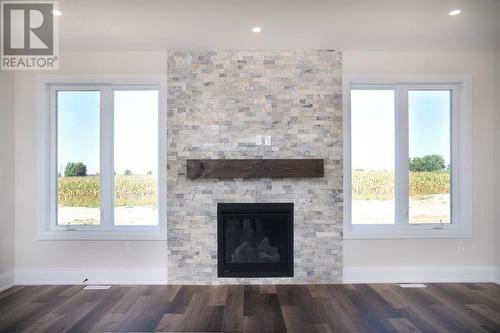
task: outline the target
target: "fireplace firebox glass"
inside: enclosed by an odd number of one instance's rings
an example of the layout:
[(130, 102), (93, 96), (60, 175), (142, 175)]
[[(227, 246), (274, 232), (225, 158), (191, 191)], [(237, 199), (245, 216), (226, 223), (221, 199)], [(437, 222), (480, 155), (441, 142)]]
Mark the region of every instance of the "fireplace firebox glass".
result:
[(231, 204), (220, 203), (218, 207), (218, 271), (220, 277), (274, 277), (281, 276), (286, 277), (293, 276), (293, 204), (289, 203)]

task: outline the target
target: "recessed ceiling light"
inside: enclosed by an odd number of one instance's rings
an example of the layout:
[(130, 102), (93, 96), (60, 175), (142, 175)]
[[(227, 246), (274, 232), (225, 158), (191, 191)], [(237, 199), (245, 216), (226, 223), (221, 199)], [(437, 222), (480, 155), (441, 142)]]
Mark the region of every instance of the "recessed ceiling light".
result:
[(262, 31), (261, 27), (253, 27), (252, 30), (252, 32), (256, 33), (260, 33)]
[(54, 9), (53, 11), (52, 9), (52, 14), (55, 16), (61, 16), (62, 14), (62, 12), (56, 9)]
[(456, 10), (451, 10), (449, 13), (450, 16), (455, 16), (460, 14), (461, 12), (461, 10), (459, 9), (454, 9)]

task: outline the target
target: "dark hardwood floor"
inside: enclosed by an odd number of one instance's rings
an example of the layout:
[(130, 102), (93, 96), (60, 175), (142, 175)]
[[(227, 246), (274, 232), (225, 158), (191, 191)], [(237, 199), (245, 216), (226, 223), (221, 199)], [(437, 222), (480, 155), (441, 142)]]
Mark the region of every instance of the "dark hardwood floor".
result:
[(17, 286), (0, 293), (0, 332), (154, 332), (331, 332), (500, 332), (500, 286), (493, 284), (427, 284), (428, 288), (407, 289), (391, 284), (353, 285), (206, 286), (114, 286), (108, 290), (83, 290), (81, 286)]

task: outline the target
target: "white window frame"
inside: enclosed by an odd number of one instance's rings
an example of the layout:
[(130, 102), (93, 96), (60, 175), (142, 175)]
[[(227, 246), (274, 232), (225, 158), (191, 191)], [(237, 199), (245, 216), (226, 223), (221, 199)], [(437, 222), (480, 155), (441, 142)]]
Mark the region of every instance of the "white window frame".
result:
[[(343, 99), (344, 157), (344, 223), (344, 239), (407, 238), (472, 238), (472, 157), (471, 142), (472, 138), (471, 77), (467, 75), (451, 75), (447, 76), (425, 75), (368, 75), (348, 74), (343, 77), (344, 94)], [(351, 155), (351, 110), (350, 105), (352, 89), (391, 89), (395, 91), (395, 138), (396, 144), (395, 153), (407, 156), (408, 144), (408, 90), (442, 89), (452, 91), (451, 142), (451, 224), (408, 224), (408, 159), (396, 156), (395, 177), (395, 223), (381, 225), (351, 224), (352, 194)]]
[[(166, 197), (167, 169), (166, 160), (167, 132), (166, 79), (165, 75), (105, 75), (39, 75), (37, 79), (37, 179), (37, 209), (38, 213), (37, 230), (37, 239), (42, 240), (166, 240), (167, 206)], [(158, 90), (158, 225), (142, 226), (130, 226), (114, 225), (113, 178), (112, 174), (105, 175), (112, 169), (113, 157), (113, 131), (106, 131), (105, 128), (113, 128), (114, 91), (123, 90)], [(57, 169), (56, 164), (57, 144), (56, 139), (57, 135), (56, 102), (56, 91), (75, 90), (101, 91), (100, 100), (101, 107), (100, 118), (100, 157), (101, 187), (102, 197), (108, 200), (101, 200), (101, 222), (100, 226), (81, 225), (73, 225), (69, 226), (57, 225)]]

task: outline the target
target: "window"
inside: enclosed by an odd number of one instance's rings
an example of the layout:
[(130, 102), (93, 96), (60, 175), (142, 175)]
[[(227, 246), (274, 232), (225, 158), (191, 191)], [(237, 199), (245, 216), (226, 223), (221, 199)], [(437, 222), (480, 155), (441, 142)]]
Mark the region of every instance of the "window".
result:
[(158, 92), (154, 90), (145, 90), (141, 91), (114, 91), (114, 224), (119, 225), (154, 225), (158, 223), (157, 200), (158, 150)]
[(451, 132), (452, 90), (408, 90), (408, 116), (409, 164), (409, 223), (413, 224), (424, 223), (451, 223)]
[(347, 77), (346, 81), (345, 142), (345, 201), (344, 218), (346, 238), (425, 237), (460, 237), (470, 234), (470, 220), (468, 216), (470, 209), (470, 113), (467, 108), (470, 91), (466, 80), (455, 82), (436, 80), (422, 81), (420, 77), (414, 81), (389, 79), (379, 81), (372, 77), (360, 79)]
[(100, 91), (56, 91), (57, 115), (57, 175), (58, 190), (57, 225), (97, 225), (101, 224), (100, 213), (101, 184), (100, 179)]
[(395, 211), (394, 207), (395, 191), (395, 112), (394, 98), (395, 94), (393, 90), (354, 90), (351, 92), (352, 156), (352, 224), (393, 224), (395, 220)]
[(158, 154), (165, 145), (166, 120), (161, 107), (161, 80), (152, 80), (153, 84), (135, 84), (119, 83), (115, 84), (61, 83), (57, 80), (48, 79), (42, 83), (47, 100), (48, 114), (43, 132), (49, 146), (44, 172), (48, 180), (43, 187), (44, 191), (51, 194), (44, 207), (45, 219), (41, 226), (40, 239), (164, 239), (165, 200), (166, 172), (165, 158)]

